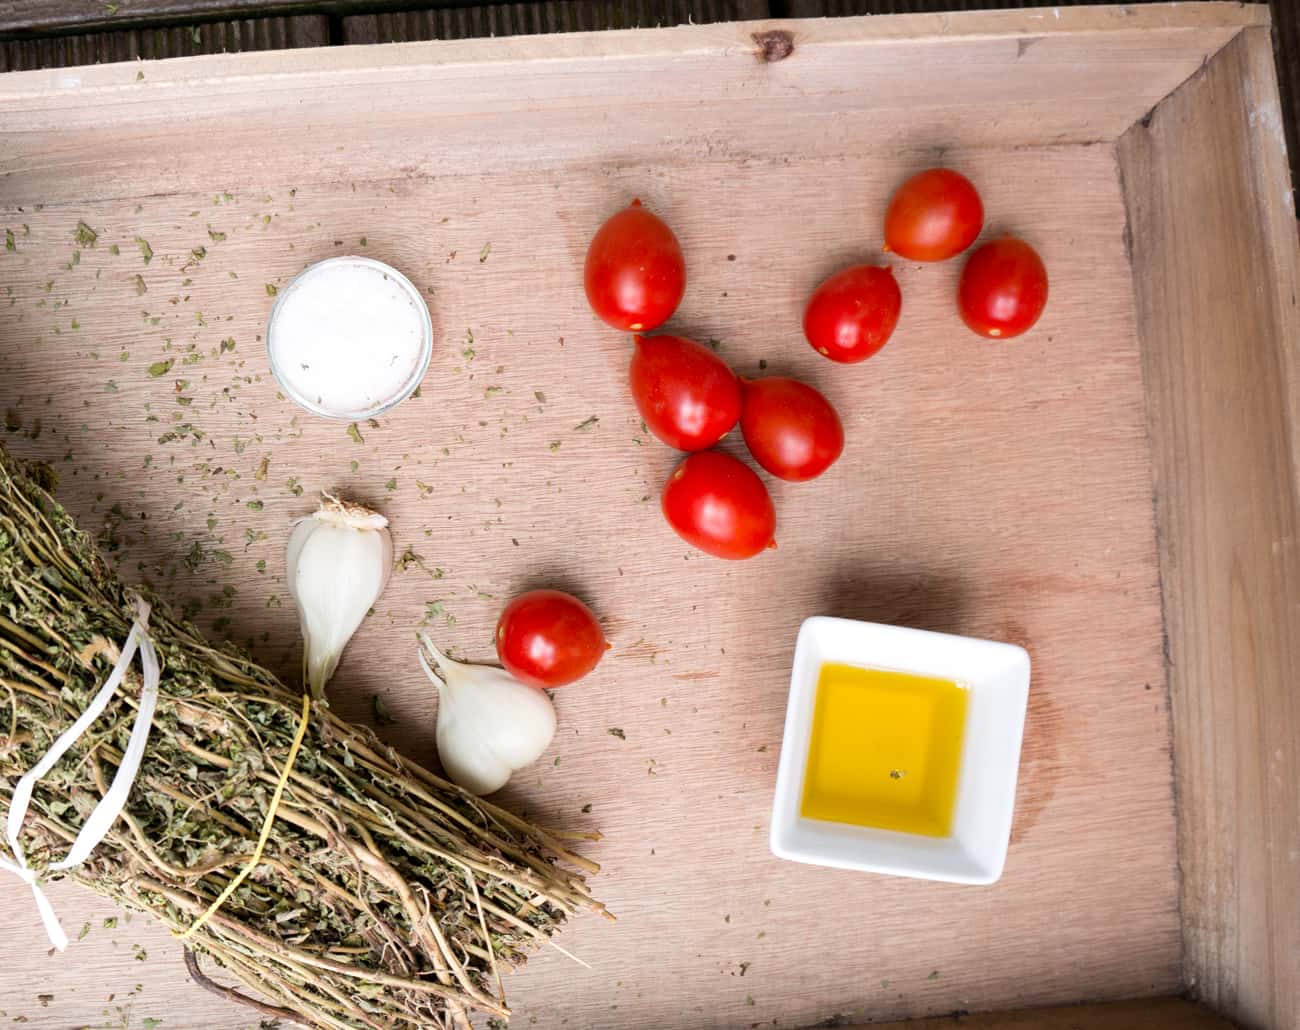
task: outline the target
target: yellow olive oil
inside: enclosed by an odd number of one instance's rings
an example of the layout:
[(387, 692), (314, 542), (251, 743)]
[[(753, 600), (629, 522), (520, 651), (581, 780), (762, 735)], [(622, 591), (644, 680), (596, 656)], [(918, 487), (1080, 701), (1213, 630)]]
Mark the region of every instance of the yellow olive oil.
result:
[(828, 663), (820, 669), (801, 807), (803, 817), (935, 837), (950, 837), (969, 691), (950, 680)]

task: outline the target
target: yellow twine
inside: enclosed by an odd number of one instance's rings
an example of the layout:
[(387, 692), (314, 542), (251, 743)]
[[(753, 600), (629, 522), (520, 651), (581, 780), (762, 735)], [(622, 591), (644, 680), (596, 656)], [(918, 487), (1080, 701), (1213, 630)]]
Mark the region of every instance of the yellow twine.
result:
[(255, 850), (243, 869), (210, 906), (183, 934), (176, 935), (183, 939), (188, 938), (201, 928), (222, 906), (259, 863), (270, 834), (280, 802), (306, 731), (310, 713), (310, 694), (304, 694), (301, 719), (280, 777), (272, 797)]

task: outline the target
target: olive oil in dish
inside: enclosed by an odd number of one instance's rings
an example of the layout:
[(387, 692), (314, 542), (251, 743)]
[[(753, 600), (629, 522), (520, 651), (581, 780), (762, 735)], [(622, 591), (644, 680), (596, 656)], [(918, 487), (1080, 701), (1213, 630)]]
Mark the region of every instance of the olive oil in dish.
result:
[(811, 736), (801, 801), (801, 815), (806, 818), (933, 837), (951, 836), (969, 691), (954, 681), (900, 672), (829, 663), (821, 667), (816, 689)]

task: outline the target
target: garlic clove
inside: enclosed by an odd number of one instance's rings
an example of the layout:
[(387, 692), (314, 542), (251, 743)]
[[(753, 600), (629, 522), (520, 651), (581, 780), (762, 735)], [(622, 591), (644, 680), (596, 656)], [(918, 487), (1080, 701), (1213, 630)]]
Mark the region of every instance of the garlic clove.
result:
[(548, 748), (556, 729), (555, 709), (546, 693), (519, 682), (501, 668), (456, 662), (441, 654), (426, 636), (421, 640), (439, 669), (435, 673), (423, 651), (419, 656), (423, 669), (439, 689), (437, 740), (439, 756), (449, 778), (474, 794), (487, 794), (501, 788), (513, 772), (536, 761)]
[(456, 710), (454, 703), (445, 700), (439, 703), (450, 707), (448, 718), (439, 718), (436, 736), (437, 750), (447, 776), (453, 781), (473, 793), (480, 796), (493, 793), (506, 785), (515, 767), (497, 755), (487, 741), (482, 726), (472, 719), (466, 720)]
[(298, 607), (304, 641), (306, 677), (316, 698), (323, 697), (325, 685), (335, 672), (343, 650), (386, 584), (392, 565), (392, 542), (384, 516), (325, 494), (318, 512), (295, 523), (287, 548), (288, 587)]
[(553, 704), (543, 691), (522, 683), (501, 667), (454, 662), (431, 647), (449, 692), (461, 701), (471, 691), (475, 702), (473, 709), (478, 728), (489, 732), (494, 752), (517, 769), (536, 761), (547, 748), (556, 728), (556, 717)]

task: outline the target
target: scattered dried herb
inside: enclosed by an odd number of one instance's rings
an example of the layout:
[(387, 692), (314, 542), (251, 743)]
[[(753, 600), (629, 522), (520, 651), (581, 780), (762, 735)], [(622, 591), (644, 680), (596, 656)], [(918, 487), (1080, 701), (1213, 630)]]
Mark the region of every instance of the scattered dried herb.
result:
[(626, 736), (625, 732), (622, 728), (612, 727), (607, 730), (607, 733), (612, 736), (616, 737), (621, 740), (626, 740)]
[(347, 434), (356, 444), (364, 444), (364, 439), (357, 424), (352, 422), (347, 429)]
[(82, 247), (95, 247), (99, 234), (84, 221), (79, 221), (75, 230), (74, 237), (78, 245)]
[(154, 252), (149, 242), (141, 237), (136, 237), (135, 242), (138, 246), (144, 262), (147, 266), (151, 262), (154, 256)]
[(148, 375), (153, 378), (158, 378), (168, 373), (175, 363), (175, 359), (169, 359), (171, 358), (155, 362), (148, 367)]
[(574, 427), (574, 431), (583, 432), (588, 431), (594, 427), (599, 421), (599, 416), (593, 415), (588, 418)]

